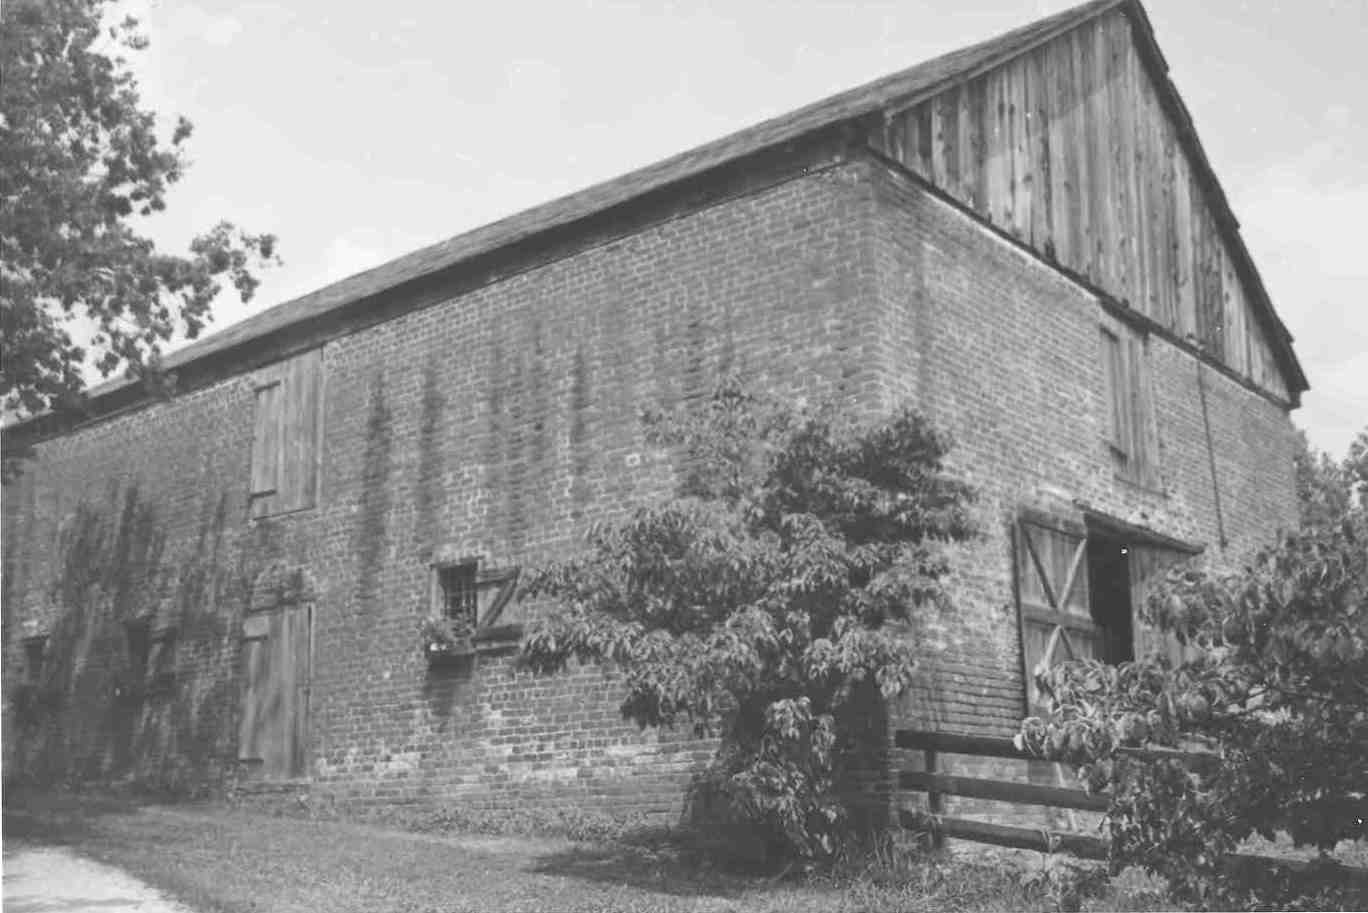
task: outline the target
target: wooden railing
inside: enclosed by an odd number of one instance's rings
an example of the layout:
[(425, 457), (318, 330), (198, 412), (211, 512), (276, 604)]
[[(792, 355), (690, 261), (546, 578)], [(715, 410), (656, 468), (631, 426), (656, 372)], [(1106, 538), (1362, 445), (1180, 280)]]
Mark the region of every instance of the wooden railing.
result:
[[(900, 811), (901, 826), (928, 834), (937, 845), (947, 838), (1050, 853), (1065, 852), (1084, 858), (1107, 859), (1108, 843), (1099, 837), (1074, 831), (1004, 825), (945, 815), (944, 797), (951, 796), (1072, 810), (1099, 812), (1107, 810), (1108, 797), (1073, 788), (977, 778), (945, 773), (939, 769), (941, 754), (1024, 760), (1041, 760), (1016, 748), (1011, 739), (943, 733), (900, 730), (894, 736), (897, 748), (922, 751), (925, 769), (899, 771), (899, 788), (927, 794), (927, 812)], [(1121, 751), (1136, 757), (1181, 761), (1190, 766), (1206, 766), (1221, 763), (1213, 753), (1163, 748), (1125, 748)], [(1229, 861), (1235, 867), (1279, 864), (1297, 872), (1308, 864), (1297, 860), (1236, 853)], [(1347, 879), (1361, 890), (1368, 890), (1368, 869), (1344, 866)]]

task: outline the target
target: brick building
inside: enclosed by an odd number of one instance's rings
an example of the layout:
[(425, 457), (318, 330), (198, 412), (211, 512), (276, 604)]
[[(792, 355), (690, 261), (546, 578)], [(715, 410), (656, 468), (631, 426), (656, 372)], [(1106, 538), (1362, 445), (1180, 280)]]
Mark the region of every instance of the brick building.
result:
[[(1028, 669), (1071, 652), (1119, 659), (1156, 644), (1131, 618), (1148, 580), (1177, 557), (1233, 563), (1295, 519), (1290, 412), (1307, 385), (1137, 1), (1101, 0), (858, 88), (609, 182), (435, 245), (263, 312), (172, 355), (177, 395), (151, 402), (137, 386), (115, 383), (96, 390), (87, 419), (37, 416), (7, 433), (35, 444), (37, 457), (4, 493), (5, 667), (7, 702), (6, 774), (102, 780), (130, 777), (194, 787), (233, 778), (302, 784), (321, 794), (384, 801), (445, 797), (498, 805), (539, 800), (667, 811), (710, 746), (622, 723), (612, 682), (594, 669), (535, 679), (513, 664), (522, 613), (515, 572), (575, 547), (586, 527), (671, 490), (674, 470), (642, 437), (638, 411), (706, 393), (727, 370), (780, 394), (838, 398), (871, 415), (910, 401), (957, 441), (952, 463), (979, 489), (984, 534), (960, 555), (954, 614), (935, 622), (922, 684), (895, 709), (895, 724), (1007, 735), (1030, 705)], [(435, 609), (473, 614), (477, 651), (456, 669), (428, 668), (416, 623)]]

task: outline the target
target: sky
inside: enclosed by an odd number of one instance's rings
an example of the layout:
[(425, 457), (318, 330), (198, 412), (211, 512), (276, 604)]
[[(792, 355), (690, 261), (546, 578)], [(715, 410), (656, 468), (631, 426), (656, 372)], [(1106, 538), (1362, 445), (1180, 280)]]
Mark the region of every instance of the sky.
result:
[[(800, 0), (718, 0), (714, 2), (539, 0), (465, 3), (389, 0), (381, 5), (308, 0), (272, 3), (225, 0), (122, 0), (119, 7), (140, 17), (152, 44), (133, 61), (145, 102), (169, 127), (177, 113), (194, 121), (190, 170), (168, 197), (168, 210), (145, 227), (158, 244), (176, 251), (221, 219), (279, 236), (283, 265), (269, 271), (250, 305), (221, 294), (212, 326), (220, 327), (415, 249), (615, 176), (850, 87), (1067, 8), (1070, 0), (906, 0), (835, 3)], [(1312, 388), (1292, 417), (1316, 446), (1339, 458), (1368, 419), (1368, 59), (1368, 0), (1152, 1), (1145, 4), (1161, 47), (1280, 316), (1291, 331)]]

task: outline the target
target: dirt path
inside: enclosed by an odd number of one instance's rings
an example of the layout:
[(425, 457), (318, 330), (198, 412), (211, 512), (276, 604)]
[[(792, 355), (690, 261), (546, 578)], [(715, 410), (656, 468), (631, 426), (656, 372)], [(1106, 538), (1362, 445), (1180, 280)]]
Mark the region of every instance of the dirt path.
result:
[(120, 869), (81, 857), (63, 848), (16, 845), (6, 845), (3, 857), (3, 903), (6, 913), (84, 913), (95, 909), (103, 913), (193, 913), (187, 907), (165, 898), (159, 891)]

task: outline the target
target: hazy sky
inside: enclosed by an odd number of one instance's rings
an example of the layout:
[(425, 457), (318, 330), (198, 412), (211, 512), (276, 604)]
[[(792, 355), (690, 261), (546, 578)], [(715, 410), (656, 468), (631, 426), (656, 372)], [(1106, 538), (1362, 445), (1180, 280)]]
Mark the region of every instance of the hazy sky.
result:
[[(879, 76), (1071, 6), (1067, 0), (904, 0), (858, 3), (740, 0), (699, 3), (552, 0), (463, 3), (390, 0), (382, 4), (308, 0), (244, 3), (221, 0), (128, 0), (153, 43), (137, 62), (147, 104), (164, 115), (186, 114), (197, 126), (189, 148), (192, 167), (149, 232), (175, 249), (222, 217), (280, 236), (284, 266), (270, 272), (249, 309), (223, 294), (216, 308), (218, 327), (412, 250), (637, 167)], [(1234, 1), (1154, 0), (1146, 5), (1161, 47), (1277, 308), (1292, 334), (1313, 388), (1293, 417), (1320, 447), (1340, 457), (1368, 412), (1368, 0)]]

